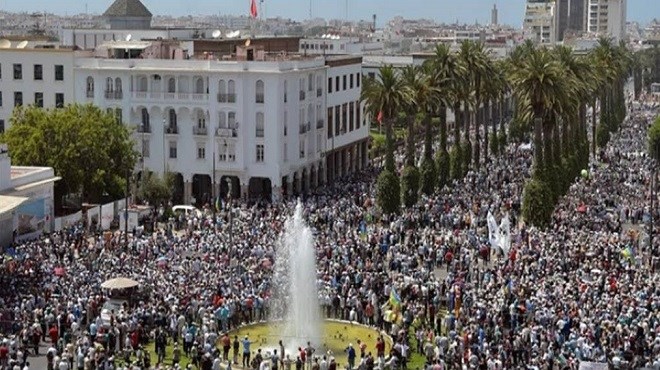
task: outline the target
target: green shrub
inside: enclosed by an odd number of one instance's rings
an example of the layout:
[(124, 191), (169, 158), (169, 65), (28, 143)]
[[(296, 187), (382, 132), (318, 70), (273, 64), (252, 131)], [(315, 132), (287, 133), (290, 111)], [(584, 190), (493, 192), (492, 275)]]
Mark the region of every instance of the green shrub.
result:
[[(438, 183), (438, 187), (441, 188), (450, 183), (450, 179), (453, 178), (451, 172), (451, 160), (452, 162), (451, 156), (448, 152), (444, 151), (438, 151), (436, 158), (437, 175)], [(460, 170), (457, 172), (460, 173)]]
[(467, 140), (469, 141), (464, 142), (461, 146), (463, 150), (462, 161), (463, 166), (462, 167), (463, 172), (461, 177), (464, 177), (467, 173), (471, 165), (472, 157), (473, 150), (471, 141)]
[(600, 148), (604, 148), (607, 144), (609, 140), (610, 136), (610, 132), (608, 126), (603, 124), (601, 124), (597, 126), (596, 133), (596, 138), (597, 146)]
[(500, 153), (504, 153), (507, 145), (508, 140), (506, 132), (500, 132), (498, 136), (499, 140), (500, 149)]
[(648, 151), (649, 155), (657, 161), (660, 159), (660, 116), (656, 118), (656, 119), (649, 129), (648, 134)]
[[(452, 146), (452, 147), (449, 153), (450, 171), (450, 178), (458, 180), (458, 179), (462, 178), (462, 162), (463, 164), (462, 156), (462, 152), (460, 144)], [(438, 162), (438, 168), (440, 167)]]
[(421, 164), (420, 171), (421, 179), (420, 184), (422, 193), (427, 195), (431, 195), (434, 191), (436, 186), (437, 174), (436, 166), (434, 161), (429, 159), (424, 159)]
[(500, 146), (499, 139), (497, 133), (493, 133), (489, 135), (489, 147), (492, 154), (496, 156), (499, 155), (500, 151)]
[(400, 209), (400, 203), (401, 199), (400, 194), (400, 185), (398, 176), (395, 173), (388, 170), (383, 170), (379, 176), (377, 182), (376, 194), (377, 200), (377, 204), (383, 212), (387, 214), (398, 213)]
[(404, 206), (409, 208), (413, 206), (417, 203), (419, 190), (420, 178), (420, 172), (418, 168), (414, 166), (406, 166), (403, 171), (401, 182), (401, 194)]
[(552, 214), (554, 207), (552, 200), (551, 190), (547, 183), (543, 181), (535, 179), (531, 179), (526, 184), (523, 191), (522, 212), (522, 216), (524, 221), (531, 225), (542, 228), (548, 226), (551, 220)]

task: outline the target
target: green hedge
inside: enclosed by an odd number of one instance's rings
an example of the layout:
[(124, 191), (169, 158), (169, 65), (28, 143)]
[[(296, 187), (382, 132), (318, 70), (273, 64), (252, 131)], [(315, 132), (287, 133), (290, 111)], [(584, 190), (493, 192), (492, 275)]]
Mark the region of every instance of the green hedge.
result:
[(379, 176), (377, 182), (377, 204), (383, 212), (387, 214), (398, 213), (400, 209), (400, 203), (401, 199), (400, 194), (400, 185), (398, 176), (395, 173), (388, 170), (383, 170)]
[(430, 195), (434, 192), (436, 187), (437, 173), (435, 162), (432, 160), (424, 159), (420, 167), (420, 174), (421, 178), (420, 182), (421, 190), (423, 194)]
[(523, 191), (522, 216), (524, 221), (531, 225), (542, 228), (546, 226), (550, 223), (554, 206), (552, 199), (551, 189), (547, 183), (541, 180), (535, 179), (531, 179), (526, 184)]
[(407, 207), (412, 207), (417, 203), (419, 190), (420, 178), (420, 172), (417, 167), (413, 166), (406, 166), (403, 171), (401, 182), (401, 193), (403, 204)]

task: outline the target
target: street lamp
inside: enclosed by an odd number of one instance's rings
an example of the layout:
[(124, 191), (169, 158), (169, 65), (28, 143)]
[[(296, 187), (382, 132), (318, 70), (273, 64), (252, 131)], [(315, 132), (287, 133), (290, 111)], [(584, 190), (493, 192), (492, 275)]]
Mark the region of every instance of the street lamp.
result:
[(229, 262), (231, 259), (231, 251), (233, 243), (233, 220), (232, 197), (232, 189), (233, 185), (231, 177), (227, 177), (228, 192), (227, 196), (228, 200), (229, 218), (229, 246), (228, 250)]

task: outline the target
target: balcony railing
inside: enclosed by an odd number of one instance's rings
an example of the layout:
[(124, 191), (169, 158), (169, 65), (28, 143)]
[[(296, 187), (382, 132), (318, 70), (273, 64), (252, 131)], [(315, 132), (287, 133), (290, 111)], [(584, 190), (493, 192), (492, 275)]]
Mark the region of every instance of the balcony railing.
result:
[(208, 94), (202, 93), (193, 93), (192, 96), (192, 100), (199, 101), (207, 101), (208, 99)]
[(236, 94), (232, 94), (234, 93), (230, 94), (217, 94), (217, 96), (218, 102), (223, 103), (235, 103), (236, 101)]
[(151, 128), (149, 124), (141, 124), (137, 126), (137, 132), (140, 133), (151, 133)]
[(208, 134), (208, 131), (207, 127), (199, 127), (195, 126), (194, 128), (193, 126), (193, 134), (195, 135), (199, 135), (204, 136)]
[(309, 123), (302, 124), (301, 123), (299, 132), (300, 134), (304, 134), (310, 131), (311, 129), (311, 123), (307, 122)]
[(324, 120), (322, 119), (318, 119), (320, 120), (317, 120), (316, 128), (318, 129), (322, 129), (324, 126)]
[(263, 104), (265, 100), (264, 94), (260, 93), (257, 93), (256, 96), (256, 103), (258, 103)]
[[(131, 94), (134, 99), (142, 100), (169, 101), (201, 102), (207, 102), (209, 99), (209, 94), (204, 93), (202, 94), (182, 92), (159, 92), (155, 91), (151, 92), (143, 91), (131, 91)], [(122, 92), (117, 92), (120, 94), (115, 97), (116, 92), (110, 92), (112, 96), (111, 98), (106, 91), (106, 98), (111, 99), (121, 99)]]
[(322, 88), (317, 88), (317, 97), (321, 97), (323, 93), (323, 92)]
[(89, 98), (94, 98), (94, 90), (87, 90), (86, 93), (86, 97)]
[(233, 128), (218, 128), (216, 131), (216, 136), (226, 138), (234, 138), (238, 136), (237, 133), (238, 133), (237, 129)]
[(178, 126), (176, 125), (169, 125), (165, 127), (165, 133), (168, 134), (172, 135), (176, 135), (179, 133)]
[(300, 91), (299, 94), (299, 100), (301, 101), (305, 100), (306, 96), (306, 95), (305, 91)]
[(263, 129), (256, 129), (256, 137), (261, 138), (263, 138), (265, 133), (265, 130)]
[(123, 92), (121, 91), (115, 91), (114, 94), (114, 99), (120, 100), (118, 99), (123, 99)]
[(114, 99), (114, 91), (107, 91), (107, 89), (104, 93), (105, 98), (108, 99)]

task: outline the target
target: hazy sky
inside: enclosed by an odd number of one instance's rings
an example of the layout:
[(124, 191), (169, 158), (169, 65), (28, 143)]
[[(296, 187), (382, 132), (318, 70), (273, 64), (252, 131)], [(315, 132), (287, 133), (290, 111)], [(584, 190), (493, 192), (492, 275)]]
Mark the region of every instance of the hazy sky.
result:
[[(525, 0), (311, 0), (313, 17), (336, 18), (344, 18), (346, 14), (346, 5), (348, 1), (348, 15), (350, 19), (370, 19), (373, 13), (377, 14), (380, 28), (384, 21), (398, 15), (408, 18), (432, 18), (439, 21), (452, 22), (458, 20), (462, 23), (474, 23), (476, 19), (481, 23), (489, 23), (491, 9), (494, 3), (498, 5), (500, 23), (504, 23), (521, 26)], [(155, 14), (187, 15), (192, 14), (248, 14), (250, 0), (141, 0)], [(83, 13), (87, 5), (89, 13), (102, 13), (114, 0), (0, 0), (2, 8), (11, 11), (45, 11), (61, 14)], [(310, 0), (263, 0), (263, 12), (267, 17), (280, 16), (301, 20), (309, 17)], [(628, 0), (628, 19), (647, 23), (655, 17), (660, 17), (660, 0)]]

